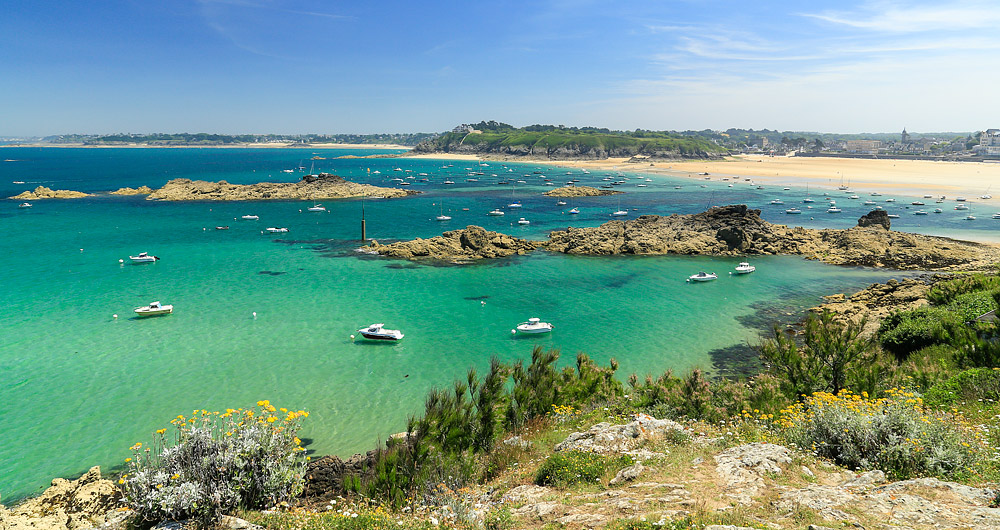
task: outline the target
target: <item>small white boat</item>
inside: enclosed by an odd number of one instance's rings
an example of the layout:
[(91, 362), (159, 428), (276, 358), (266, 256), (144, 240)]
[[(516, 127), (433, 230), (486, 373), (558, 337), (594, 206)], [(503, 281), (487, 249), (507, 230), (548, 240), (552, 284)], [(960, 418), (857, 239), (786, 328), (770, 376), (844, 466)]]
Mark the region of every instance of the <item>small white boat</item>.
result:
[(404, 336), (404, 334), (398, 330), (383, 329), (384, 323), (375, 323), (366, 328), (359, 329), (358, 332), (364, 338), (372, 340), (389, 340), (394, 341), (401, 340)]
[(964, 204), (960, 204), (956, 206), (953, 208), (956, 210), (967, 210), (970, 208), (966, 205)]
[(890, 199), (886, 199), (885, 202), (890, 203), (895, 202), (897, 201), (893, 198), (888, 198)]
[(937, 214), (943, 213), (943, 210), (940, 208), (935, 208), (934, 213), (939, 213)]
[(1000, 213), (994, 213), (991, 218), (994, 219), (1000, 219)]
[(887, 214), (887, 217), (891, 219), (898, 219), (900, 216), (897, 214)]
[(498, 209), (495, 209), (491, 211), (486, 215), (493, 216), (502, 216), (506, 214), (502, 211), (503, 210)]
[(443, 184), (448, 185), (454, 184), (454, 182), (450, 180), (445, 180), (443, 183)]
[(843, 210), (835, 206), (832, 206), (828, 208), (827, 212), (830, 213), (841, 213), (842, 211)]
[(164, 305), (159, 301), (155, 301), (146, 306), (134, 309), (134, 313), (139, 317), (148, 317), (166, 315), (172, 313), (173, 307), (172, 305)]
[(928, 215), (928, 212), (923, 210), (918, 210), (914, 212), (914, 215)]
[(965, 197), (956, 197), (955, 200), (961, 202), (963, 202), (967, 200)]
[(271, 233), (286, 233), (290, 230), (286, 227), (269, 227), (265, 229), (265, 231)]
[(874, 196), (881, 196), (881, 193), (877, 192), (873, 192), (869, 195)]
[(965, 220), (976, 220), (976, 218), (974, 215), (970, 214), (965, 217)]
[(522, 217), (516, 222), (520, 225), (529, 225), (530, 223), (531, 222)]
[(687, 281), (690, 282), (703, 282), (712, 281), (718, 279), (717, 274), (713, 273), (707, 273), (703, 271), (689, 277)]
[(225, 226), (216, 226), (215, 229), (218, 230), (229, 230), (229, 226), (227, 225)]
[(26, 202), (22, 203), (17, 207), (22, 208), (31, 208), (33, 204)]
[(740, 262), (738, 266), (734, 268), (734, 273), (738, 275), (749, 274), (755, 272), (755, 266), (750, 265), (748, 262)]
[(509, 204), (508, 203), (508, 208), (521, 208), (522, 206), (523, 205), (519, 202), (514, 202)]
[(442, 215), (437, 216), (434, 218), (438, 221), (448, 221), (452, 219), (452, 217), (451, 216), (447, 216), (442, 214)]
[(874, 201), (869, 199), (869, 200), (864, 201), (863, 205), (874, 205), (878, 204)]
[(626, 216), (628, 215), (628, 211), (624, 210), (618, 210), (612, 213), (611, 212), (611, 216)]
[(517, 325), (515, 330), (511, 332), (518, 332), (526, 334), (540, 334), (552, 332), (553, 326), (551, 323), (541, 322), (539, 318), (533, 317), (526, 322), (523, 322)]
[(801, 214), (802, 212), (799, 208), (793, 207), (792, 208), (786, 209), (785, 212), (787, 214)]
[(244, 215), (240, 217), (242, 218), (240, 219), (247, 220), (259, 220), (259, 216), (257, 215)]
[(775, 205), (782, 205), (785, 203), (780, 199), (774, 199), (770, 201), (770, 204)]
[(574, 207), (567, 212), (570, 214), (579, 214), (580, 212), (578, 208)]
[(314, 206), (307, 208), (307, 211), (312, 212), (321, 212), (326, 211), (326, 208), (324, 207), (320, 204), (315, 204)]
[(913, 201), (912, 200), (911, 205), (916, 205), (921, 206), (925, 205), (925, 203), (921, 201)]
[(847, 198), (849, 199), (859, 199), (859, 196), (857, 195), (852, 195)]
[(806, 197), (808, 198), (803, 199), (802, 203), (811, 203), (815, 202), (814, 199), (810, 198)]
[(135, 256), (129, 256), (131, 261), (134, 263), (145, 263), (154, 262), (160, 259), (155, 256), (150, 255), (146, 252), (142, 252)]
[(567, 204), (565, 201), (559, 200), (561, 201), (557, 201), (556, 205), (559, 206), (563, 206)]

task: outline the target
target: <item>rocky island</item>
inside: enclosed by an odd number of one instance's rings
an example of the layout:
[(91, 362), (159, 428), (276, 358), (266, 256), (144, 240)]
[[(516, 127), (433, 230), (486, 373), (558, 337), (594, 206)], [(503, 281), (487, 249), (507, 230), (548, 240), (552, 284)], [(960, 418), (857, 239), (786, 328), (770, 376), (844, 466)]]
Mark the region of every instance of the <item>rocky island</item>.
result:
[(588, 186), (566, 186), (557, 188), (544, 192), (543, 195), (555, 197), (576, 197), (601, 196), (623, 194), (625, 192), (611, 189), (600, 189)]
[(110, 194), (115, 195), (147, 195), (153, 193), (154, 190), (148, 186), (143, 185), (138, 188), (125, 187), (114, 191), (110, 192)]
[(55, 190), (42, 186), (38, 186), (32, 191), (26, 191), (17, 195), (9, 197), (10, 199), (21, 200), (59, 199), (76, 198), (88, 197), (93, 195), (87, 193), (69, 190)]
[(388, 188), (350, 182), (339, 176), (324, 173), (317, 175), (306, 175), (300, 181), (293, 183), (281, 183), (265, 182), (248, 185), (231, 184), (225, 181), (213, 182), (186, 179), (182, 178), (170, 180), (161, 188), (153, 191), (146, 200), (181, 201), (203, 200), (222, 201), (281, 200), (319, 200), (349, 198), (362, 196), (388, 198), (404, 197), (420, 192), (393, 188)]
[(374, 240), (366, 251), (389, 257), (413, 260), (438, 260), (456, 263), (469, 262), (473, 260), (504, 257), (529, 253), (538, 247), (541, 243), (517, 238), (496, 232), (488, 231), (478, 226), (470, 225), (463, 229), (450, 231), (429, 239), (420, 239), (383, 245)]
[(384, 256), (405, 259), (436, 259), (452, 261), (505, 257), (514, 254), (523, 254), (539, 248), (554, 252), (585, 255), (662, 255), (666, 254), (740, 256), (755, 255), (798, 255), (832, 264), (889, 268), (903, 270), (955, 270), (978, 269), (1000, 260), (1000, 248), (992, 245), (893, 231), (884, 212), (873, 212), (861, 218), (857, 227), (846, 229), (810, 229), (773, 224), (761, 219), (759, 210), (750, 209), (745, 205), (728, 205), (693, 214), (663, 216), (649, 215), (626, 221), (614, 220), (596, 227), (574, 228), (552, 232), (547, 242), (528, 241), (471, 226), (426, 240), (420, 239), (383, 246), (374, 243), (370, 250)]

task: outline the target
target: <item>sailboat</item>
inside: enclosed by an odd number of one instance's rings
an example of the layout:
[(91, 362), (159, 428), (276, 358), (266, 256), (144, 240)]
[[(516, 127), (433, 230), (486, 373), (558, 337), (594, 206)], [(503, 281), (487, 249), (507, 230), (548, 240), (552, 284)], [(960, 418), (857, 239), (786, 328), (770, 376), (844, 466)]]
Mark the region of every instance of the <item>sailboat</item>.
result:
[(809, 196), (809, 192), (808, 183), (807, 183), (806, 187), (806, 191), (807, 197), (801, 202), (806, 203), (811, 203), (816, 202)]
[(612, 213), (611, 216), (625, 216), (629, 215), (627, 210), (622, 210), (621, 207), (621, 202), (619, 198), (618, 210)]
[(514, 184), (513, 186), (512, 184), (512, 202), (507, 206), (510, 208), (521, 208), (522, 204), (514, 198), (515, 188)]
[(443, 212), (443, 203), (441, 203), (440, 205), (439, 203), (440, 209), (440, 215), (436, 217), (437, 222), (438, 221), (448, 221), (452, 219), (452, 217), (444, 215)]

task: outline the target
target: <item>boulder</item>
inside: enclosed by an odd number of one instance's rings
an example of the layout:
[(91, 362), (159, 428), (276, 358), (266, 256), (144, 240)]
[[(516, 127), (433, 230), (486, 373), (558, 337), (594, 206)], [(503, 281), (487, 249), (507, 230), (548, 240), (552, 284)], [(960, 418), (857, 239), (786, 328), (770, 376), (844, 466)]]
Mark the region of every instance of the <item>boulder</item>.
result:
[(645, 414), (638, 414), (635, 420), (627, 424), (613, 425), (607, 422), (596, 424), (586, 431), (572, 433), (564, 440), (555, 446), (555, 451), (580, 451), (604, 454), (613, 454), (626, 453), (638, 448), (648, 440), (661, 438), (670, 431), (674, 430), (684, 432), (684, 427), (677, 423), (666, 419), (656, 419)]
[(857, 225), (859, 227), (879, 226), (887, 230), (891, 230), (891, 220), (888, 216), (887, 212), (883, 210), (873, 210), (859, 218)]
[(114, 518), (115, 509), (122, 494), (114, 483), (101, 477), (100, 468), (96, 466), (74, 481), (61, 478), (54, 479), (49, 487), (38, 497), (29, 499), (19, 505), (9, 509), (0, 506), (0, 528), (7, 530), (75, 530), (98, 526)]

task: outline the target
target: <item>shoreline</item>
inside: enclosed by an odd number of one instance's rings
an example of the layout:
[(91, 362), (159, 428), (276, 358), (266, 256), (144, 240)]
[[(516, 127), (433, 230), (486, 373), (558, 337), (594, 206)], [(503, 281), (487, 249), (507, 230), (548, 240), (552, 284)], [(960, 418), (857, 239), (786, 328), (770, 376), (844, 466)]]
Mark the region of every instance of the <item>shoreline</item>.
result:
[(412, 146), (405, 146), (394, 144), (319, 144), (297, 145), (285, 143), (250, 143), (248, 144), (214, 145), (153, 145), (141, 144), (107, 145), (63, 144), (10, 144), (0, 145), (0, 148), (93, 148), (97, 149), (110, 148), (122, 148), (135, 149), (139, 148), (160, 149), (187, 148), (205, 148), (216, 149), (249, 148), (253, 149), (258, 148), (264, 149), (271, 148), (306, 149), (365, 149), (394, 150), (399, 149), (412, 150)]

